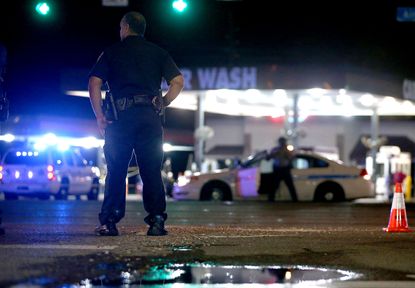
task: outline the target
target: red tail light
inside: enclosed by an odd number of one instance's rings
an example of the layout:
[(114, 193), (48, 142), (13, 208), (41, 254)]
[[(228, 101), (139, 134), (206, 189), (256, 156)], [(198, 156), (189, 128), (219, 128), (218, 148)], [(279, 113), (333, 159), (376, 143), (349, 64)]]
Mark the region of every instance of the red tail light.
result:
[(368, 175), (368, 174), (367, 170), (363, 168), (364, 169), (361, 169), (359, 176), (363, 177)]
[(51, 181), (55, 179), (54, 168), (52, 165), (48, 165), (47, 168), (47, 176), (48, 180), (52, 180)]
[(191, 181), (196, 181), (200, 178), (198, 176), (192, 175), (190, 178)]

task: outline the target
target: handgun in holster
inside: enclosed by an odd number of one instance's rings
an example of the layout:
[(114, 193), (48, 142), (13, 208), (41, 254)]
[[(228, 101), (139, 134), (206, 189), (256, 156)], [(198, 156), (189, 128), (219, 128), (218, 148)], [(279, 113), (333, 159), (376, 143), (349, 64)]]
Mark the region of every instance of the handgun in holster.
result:
[(118, 113), (113, 95), (112, 95), (108, 82), (106, 82), (105, 89), (106, 90), (105, 97), (103, 101), (103, 112), (107, 121), (114, 121), (118, 120)]
[(153, 98), (152, 101), (154, 108), (156, 112), (161, 118), (163, 125), (165, 122), (165, 108), (163, 98), (162, 91), (160, 88), (158, 95)]

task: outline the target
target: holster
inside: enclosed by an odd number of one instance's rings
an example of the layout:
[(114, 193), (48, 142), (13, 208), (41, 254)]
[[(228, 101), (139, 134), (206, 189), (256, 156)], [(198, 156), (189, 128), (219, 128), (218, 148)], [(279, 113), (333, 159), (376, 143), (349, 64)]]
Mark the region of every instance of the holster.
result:
[(156, 112), (160, 117), (162, 125), (166, 124), (165, 123), (165, 111), (166, 107), (165, 107), (163, 99), (162, 91), (160, 88), (158, 95), (154, 97), (153, 97), (152, 101), (154, 108)]
[(118, 111), (112, 94), (109, 88), (109, 86), (107, 83), (107, 88), (105, 97), (103, 101), (103, 105), (102, 109), (106, 119), (109, 121), (114, 121), (118, 120)]
[(160, 89), (158, 95), (153, 97), (152, 102), (155, 110), (159, 116), (163, 116), (165, 112), (165, 108), (163, 100), (162, 92)]

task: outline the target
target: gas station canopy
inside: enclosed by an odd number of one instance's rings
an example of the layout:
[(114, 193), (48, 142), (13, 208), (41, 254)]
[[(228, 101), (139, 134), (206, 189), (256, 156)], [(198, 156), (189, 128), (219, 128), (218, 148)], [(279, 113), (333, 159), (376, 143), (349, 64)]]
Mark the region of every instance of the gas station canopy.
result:
[(186, 91), (170, 105), (175, 108), (196, 110), (197, 106), (197, 95), (204, 96), (204, 108), (206, 112), (216, 113), (232, 115), (262, 117), (263, 116), (280, 117), (286, 115), (286, 111), (294, 106), (294, 97), (298, 97), (298, 109), (300, 117), (315, 116), (369, 116), (373, 114), (373, 109), (377, 109), (378, 115), (385, 116), (415, 116), (415, 106), (412, 101), (399, 99), (389, 96), (384, 96), (345, 90), (346, 89), (332, 90), (317, 88), (313, 88), (302, 90), (285, 90), (281, 89), (271, 90), (263, 90), (249, 89), (244, 91), (223, 89), (217, 90), (208, 90), (204, 92)]
[[(183, 91), (180, 96), (176, 100), (172, 102), (170, 107), (180, 109), (197, 110), (197, 105), (198, 97), (204, 97), (204, 111), (206, 112), (238, 116), (246, 116), (261, 117), (265, 116), (276, 117), (282, 117), (293, 108), (294, 97), (298, 97), (298, 111), (300, 117), (317, 116), (343, 116), (347, 117), (356, 116), (371, 116), (376, 108), (378, 116), (415, 116), (415, 106), (413, 101), (393, 97), (360, 92), (343, 89), (333, 89), (311, 88), (312, 89), (292, 90), (277, 89), (271, 90), (263, 90), (255, 89), (239, 90), (223, 89), (200, 91)], [(68, 95), (89, 97), (87, 91), (67, 91)]]
[[(415, 81), (389, 75), (376, 75), (371, 71), (348, 72), (340, 71), (335, 67), (287, 67), (271, 64), (272, 65), (231, 67), (197, 67), (181, 69), (185, 82), (184, 90), (176, 100), (172, 102), (170, 107), (180, 109), (197, 110), (199, 99), (203, 104), (203, 111), (213, 113), (239, 116), (270, 117), (279, 117), (292, 114), (294, 108), (298, 113), (298, 117), (317, 116), (371, 116), (374, 112), (380, 116), (415, 116)], [(86, 85), (80, 86), (77, 80), (83, 74), (78, 71), (67, 71), (63, 83), (67, 83), (63, 89), (67, 95), (88, 97), (88, 92), (77, 89)], [(164, 82), (164, 91), (167, 88)]]

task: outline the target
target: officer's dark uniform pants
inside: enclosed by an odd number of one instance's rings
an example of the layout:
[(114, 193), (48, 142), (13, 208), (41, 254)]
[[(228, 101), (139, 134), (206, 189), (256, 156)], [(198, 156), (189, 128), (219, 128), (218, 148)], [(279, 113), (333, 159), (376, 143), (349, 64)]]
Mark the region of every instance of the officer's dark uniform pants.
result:
[(275, 198), (275, 194), (278, 189), (280, 185), (281, 181), (284, 181), (287, 186), (288, 189), (292, 199), (292, 201), (296, 202), (298, 201), (296, 191), (291, 173), (291, 168), (289, 167), (274, 167), (274, 173), (273, 171), (275, 181), (275, 185), (273, 189), (269, 189), (268, 200), (269, 201), (274, 201)]
[(166, 218), (168, 214), (165, 214), (166, 206), (165, 193), (161, 175), (161, 168), (163, 157), (162, 143), (163, 141), (163, 130), (160, 118), (156, 113), (152, 106), (135, 106), (119, 113), (119, 119), (106, 127), (104, 151), (107, 164), (107, 174), (106, 178), (104, 200), (99, 217), (101, 225), (110, 222), (118, 223), (125, 215), (126, 195), (126, 177), (130, 159), (131, 160), (133, 149), (136, 155), (140, 173), (143, 183), (143, 204), (145, 209), (149, 216), (162, 215)]

